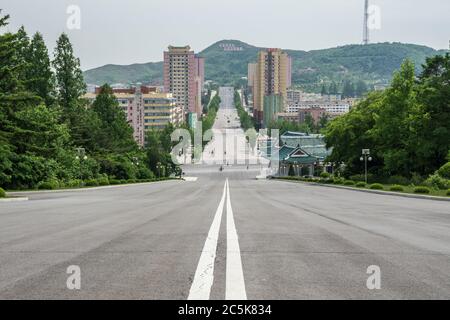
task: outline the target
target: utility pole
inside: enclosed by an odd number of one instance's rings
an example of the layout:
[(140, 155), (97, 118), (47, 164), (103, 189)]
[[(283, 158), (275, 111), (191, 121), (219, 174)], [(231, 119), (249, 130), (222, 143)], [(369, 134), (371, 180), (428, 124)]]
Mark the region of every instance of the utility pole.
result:
[(369, 29), (368, 23), (369, 17), (369, 11), (368, 13), (369, 7), (369, 0), (365, 0), (364, 16), (363, 35), (363, 44), (365, 45), (369, 44), (370, 40)]

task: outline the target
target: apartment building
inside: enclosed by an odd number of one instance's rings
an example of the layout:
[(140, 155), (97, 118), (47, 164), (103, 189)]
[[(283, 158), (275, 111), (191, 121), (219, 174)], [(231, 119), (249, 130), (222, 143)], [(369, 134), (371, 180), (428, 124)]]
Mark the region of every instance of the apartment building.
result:
[[(144, 146), (145, 140), (145, 131), (153, 129), (163, 129), (169, 123), (175, 125), (179, 125), (184, 121), (182, 109), (178, 105), (176, 100), (172, 94), (162, 92), (155, 87), (138, 86), (131, 88), (124, 88), (112, 89), (120, 108), (125, 112), (127, 121), (133, 129), (133, 135), (135, 140), (140, 146)], [(96, 88), (94, 93), (89, 93), (84, 96), (91, 104), (100, 92), (101, 88)]]
[(177, 102), (178, 106), (183, 110), (186, 119), (188, 113), (195, 113), (200, 117), (202, 112), (201, 99), (201, 94), (204, 83), (204, 59), (195, 54), (189, 46), (179, 47), (169, 46), (167, 51), (164, 52), (164, 91), (167, 93), (172, 93)]
[[(279, 49), (270, 49), (259, 52), (256, 65), (248, 67), (250, 73), (249, 78), (253, 79), (253, 94), (254, 116), (257, 123), (263, 125), (269, 121), (274, 117), (276, 113), (285, 111), (287, 104), (287, 90), (291, 85), (292, 61), (288, 54)], [(264, 113), (264, 105), (270, 105), (270, 108), (265, 109), (271, 113)], [(277, 105), (272, 105), (275, 101)], [(266, 99), (270, 100), (265, 103)], [(265, 117), (271, 119), (264, 119)]]

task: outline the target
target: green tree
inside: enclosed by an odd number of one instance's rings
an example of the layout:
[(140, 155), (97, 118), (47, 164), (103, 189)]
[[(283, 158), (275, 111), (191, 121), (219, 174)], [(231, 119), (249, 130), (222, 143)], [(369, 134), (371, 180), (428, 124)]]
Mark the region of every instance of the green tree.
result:
[(354, 85), (350, 80), (346, 80), (344, 83), (342, 97), (345, 98), (351, 98), (355, 96), (355, 89)]
[(36, 33), (33, 37), (29, 47), (28, 54), (29, 63), (27, 69), (27, 89), (41, 97), (47, 106), (51, 106), (55, 101), (55, 81), (51, 66), (47, 48), (45, 44), (42, 36), (40, 33)]
[(437, 56), (427, 59), (426, 63), (423, 67), (423, 71), (418, 80), (417, 99), (420, 104), (420, 109), (416, 109), (414, 120), (416, 130), (413, 138), (416, 142), (417, 159), (422, 171), (428, 174), (432, 173), (444, 163), (448, 154), (450, 158), (450, 62), (450, 53), (443, 56)]
[(84, 82), (79, 59), (74, 56), (73, 48), (67, 35), (64, 33), (58, 38), (54, 54), (53, 66), (56, 74), (56, 78), (58, 103), (63, 109), (63, 114), (65, 119), (69, 124), (72, 130), (77, 128), (79, 124), (79, 116), (82, 111), (83, 107), (81, 99), (82, 95), (86, 92), (86, 86)]
[(18, 71), (18, 76), (25, 84), (28, 80), (27, 75), (27, 70), (30, 66), (29, 59), (30, 39), (24, 27), (25, 26), (21, 26), (15, 35), (16, 39), (14, 43), (17, 57), (20, 62), (21, 67)]
[(368, 91), (368, 88), (366, 84), (363, 80), (359, 80), (361, 81), (358, 81), (355, 90), (355, 96), (357, 97), (361, 97), (365, 95)]
[(377, 150), (374, 138), (370, 131), (375, 124), (375, 120), (379, 112), (381, 102), (384, 95), (380, 92), (375, 92), (370, 94), (367, 98), (361, 102), (347, 114), (337, 118), (330, 122), (325, 130), (325, 140), (328, 148), (332, 148), (332, 153), (328, 160), (338, 163), (345, 163), (347, 172), (356, 174), (361, 173), (363, 169), (363, 165), (360, 159), (362, 149), (369, 148), (374, 155), (374, 159), (370, 167), (371, 171), (375, 171), (381, 168), (380, 158), (376, 154)]
[(336, 162), (344, 162), (347, 166), (347, 173), (360, 173), (362, 169), (359, 159), (361, 149), (370, 148), (373, 160), (369, 170), (380, 178), (386, 178), (395, 175), (410, 177), (419, 175), (423, 176), (431, 174), (446, 162), (450, 146), (450, 111), (448, 103), (450, 99), (450, 59), (448, 55), (428, 59), (421, 75), (417, 78), (415, 74), (416, 69), (413, 63), (407, 60), (403, 63), (400, 70), (395, 73), (390, 87), (384, 91), (369, 93), (368, 97), (360, 103), (347, 114), (332, 121), (325, 130), (327, 146), (334, 149), (329, 160)]
[(338, 88), (336, 83), (337, 82), (333, 81), (332, 82), (330, 85), (329, 94), (333, 95), (337, 95), (339, 92), (338, 93)]
[(384, 164), (384, 169), (387, 175), (399, 174), (405, 176), (411, 175), (415, 168), (415, 150), (416, 144), (411, 144), (410, 138), (411, 129), (410, 114), (412, 114), (417, 106), (415, 87), (415, 69), (414, 65), (411, 61), (406, 60), (399, 71), (395, 73), (390, 88), (386, 90), (381, 105), (381, 109), (375, 120), (375, 124), (371, 132), (376, 141), (379, 155), (383, 158)]
[(133, 129), (127, 122), (125, 114), (121, 108), (120, 108), (116, 98), (113, 93), (112, 88), (106, 84), (100, 88), (100, 93), (96, 98), (92, 105), (92, 109), (96, 114), (99, 120), (99, 126), (96, 130), (95, 137), (96, 143), (101, 152), (125, 153), (137, 150), (137, 145), (133, 136)]

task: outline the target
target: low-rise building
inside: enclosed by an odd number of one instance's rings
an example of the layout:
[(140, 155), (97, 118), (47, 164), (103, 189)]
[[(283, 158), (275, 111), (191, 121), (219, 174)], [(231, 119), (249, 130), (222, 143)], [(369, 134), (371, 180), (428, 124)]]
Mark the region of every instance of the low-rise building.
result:
[(325, 109), (327, 113), (331, 116), (337, 116), (342, 115), (349, 112), (351, 107), (350, 102), (346, 100), (334, 101), (330, 101), (319, 100), (315, 101), (303, 101), (295, 103), (288, 105), (288, 112), (297, 113), (303, 109)]
[(285, 132), (280, 138), (282, 145), (278, 151), (279, 157), (279, 176), (287, 176), (289, 173), (289, 169), (293, 170), (295, 175), (299, 176), (303, 176), (307, 175), (312, 176), (318, 168), (324, 171), (328, 170), (325, 160), (331, 154), (332, 150), (326, 148), (326, 144), (324, 140), (324, 136), (319, 134), (310, 134), (298, 132)]

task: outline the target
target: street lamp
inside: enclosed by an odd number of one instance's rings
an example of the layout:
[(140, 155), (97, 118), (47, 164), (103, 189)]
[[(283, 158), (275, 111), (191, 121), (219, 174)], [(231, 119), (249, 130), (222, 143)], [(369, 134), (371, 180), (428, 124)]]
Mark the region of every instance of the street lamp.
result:
[[(76, 160), (80, 162), (80, 174), (79, 176), (81, 181), (83, 181), (82, 163), (88, 159), (84, 148), (77, 148), (77, 154), (75, 158)], [(84, 183), (82, 182), (81, 182), (82, 184)]]
[(161, 170), (162, 166), (160, 162), (158, 162), (156, 166), (156, 167), (158, 171), (158, 178), (162, 177), (161, 176)]
[(370, 149), (363, 149), (362, 151), (362, 155), (360, 159), (360, 161), (364, 161), (365, 165), (365, 182), (367, 185), (368, 181), (368, 173), (367, 164), (368, 160), (369, 162), (373, 160), (371, 156), (370, 155)]

